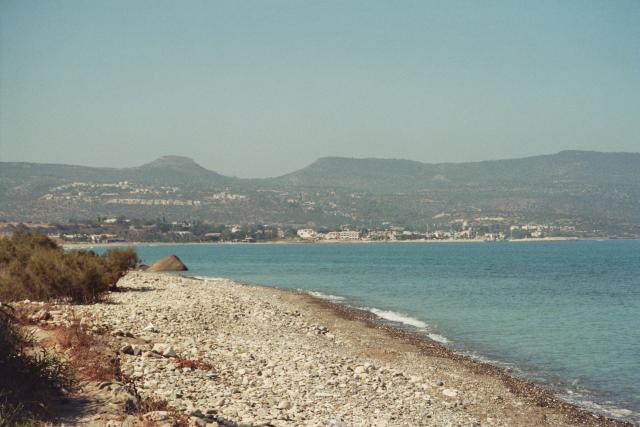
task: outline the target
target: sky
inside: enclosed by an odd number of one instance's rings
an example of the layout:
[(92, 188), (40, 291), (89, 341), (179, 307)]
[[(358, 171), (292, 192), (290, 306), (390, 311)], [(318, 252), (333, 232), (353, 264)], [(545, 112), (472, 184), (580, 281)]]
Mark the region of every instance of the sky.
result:
[(240, 177), (267, 177), (292, 172), (324, 156), (400, 158), (429, 162), (457, 162), (521, 157), (572, 149), (640, 152), (640, 2), (636, 0), (596, 1), (373, 1), (267, 1), (143, 1), (0, 0), (0, 161), (21, 161), (126, 167), (144, 164), (162, 155), (184, 155), (217, 172)]

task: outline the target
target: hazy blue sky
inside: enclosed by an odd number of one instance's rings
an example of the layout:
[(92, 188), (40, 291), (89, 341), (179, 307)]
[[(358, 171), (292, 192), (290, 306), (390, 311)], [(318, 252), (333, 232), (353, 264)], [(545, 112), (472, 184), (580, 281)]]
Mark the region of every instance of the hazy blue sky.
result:
[(640, 1), (386, 1), (52, 1), (0, 0), (0, 161), (31, 161), (110, 166), (135, 166), (166, 154), (183, 154), (218, 172), (245, 177), (277, 175), (300, 168), (321, 156), (382, 157), (404, 158), (430, 162), (494, 159), (555, 152), (564, 149), (589, 149), (605, 151), (640, 151)]

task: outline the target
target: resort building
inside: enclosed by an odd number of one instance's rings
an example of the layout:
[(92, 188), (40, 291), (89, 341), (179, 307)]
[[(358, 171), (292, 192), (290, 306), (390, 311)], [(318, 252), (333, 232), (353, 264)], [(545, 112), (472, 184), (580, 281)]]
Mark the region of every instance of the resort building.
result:
[(347, 230), (339, 232), (339, 239), (342, 240), (358, 240), (360, 237), (360, 232), (358, 231)]
[(318, 236), (317, 235), (316, 231), (312, 229), (301, 229), (297, 230), (297, 236), (302, 239), (314, 239)]

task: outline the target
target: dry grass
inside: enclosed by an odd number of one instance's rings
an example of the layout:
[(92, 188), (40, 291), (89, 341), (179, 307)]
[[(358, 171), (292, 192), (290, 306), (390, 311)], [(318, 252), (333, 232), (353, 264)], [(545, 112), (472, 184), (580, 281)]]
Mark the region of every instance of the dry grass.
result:
[(86, 332), (78, 320), (74, 319), (69, 327), (57, 327), (52, 330), (52, 340), (64, 352), (73, 371), (77, 379), (81, 380), (104, 381), (110, 381), (118, 378), (120, 374), (119, 360), (104, 337), (100, 336), (96, 336)]
[(153, 411), (169, 411), (169, 407), (167, 399), (162, 399), (152, 396), (140, 400), (136, 411), (140, 414), (144, 414)]
[(189, 421), (185, 414), (173, 410), (169, 412), (171, 415), (175, 420), (174, 426), (177, 427), (189, 427), (190, 425)]
[(22, 326), (33, 325), (38, 324), (38, 320), (34, 320), (33, 316), (40, 311), (49, 311), (52, 309), (52, 305), (48, 303), (41, 304), (29, 304), (19, 303), (14, 305), (13, 303), (15, 320), (18, 324)]
[(74, 386), (69, 373), (68, 365), (62, 362), (52, 354), (37, 346), (31, 335), (25, 332), (22, 327), (18, 324), (12, 307), (0, 303), (0, 426), (19, 425), (38, 425), (38, 420), (50, 415), (53, 401), (62, 396)]
[(189, 368), (195, 371), (195, 369), (209, 371), (213, 369), (213, 365), (205, 361), (198, 359), (193, 360), (189, 359), (179, 358), (176, 362), (183, 368)]
[[(193, 425), (189, 423), (189, 418), (182, 413), (170, 409), (166, 411), (168, 411), (172, 421), (172, 427), (189, 427)], [(167, 421), (160, 422), (149, 420), (142, 420), (142, 427), (152, 427), (165, 426), (167, 425)]]
[(154, 427), (159, 425), (159, 423), (151, 420), (145, 420), (141, 417), (146, 413), (154, 411), (167, 411), (173, 420), (173, 427), (188, 427), (189, 423), (188, 419), (183, 413), (179, 412), (169, 405), (167, 400), (152, 396), (142, 398), (137, 391), (135, 380), (129, 376), (123, 375), (121, 380), (127, 388), (136, 398), (135, 406), (129, 406), (124, 409), (126, 413), (137, 416), (143, 422), (142, 425), (146, 427)]

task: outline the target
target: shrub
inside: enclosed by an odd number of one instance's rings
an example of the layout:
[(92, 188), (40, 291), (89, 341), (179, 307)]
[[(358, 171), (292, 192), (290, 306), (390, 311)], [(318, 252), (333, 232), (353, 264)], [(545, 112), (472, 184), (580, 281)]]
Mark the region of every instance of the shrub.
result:
[(67, 271), (69, 275), (68, 280), (68, 285), (64, 293), (74, 301), (85, 303), (91, 303), (97, 301), (102, 293), (108, 290), (110, 284), (108, 281), (107, 271), (103, 258), (90, 251), (72, 251), (65, 255), (64, 262)]
[[(31, 255), (23, 265), (13, 262), (13, 275), (14, 283), (18, 285), (22, 284), (24, 294), (23, 297), (32, 299), (43, 300), (48, 300), (64, 293), (64, 289), (69, 279), (69, 272), (64, 263), (64, 255), (62, 252), (39, 248), (33, 250)], [(19, 265), (22, 270), (22, 274), (15, 272), (15, 265)]]
[(97, 301), (105, 291), (116, 286), (117, 281), (139, 261), (135, 250), (111, 250), (101, 256), (91, 251), (71, 251), (67, 253), (52, 240), (43, 235), (37, 234), (16, 233), (10, 238), (0, 238), (0, 299), (10, 301), (24, 299), (47, 300), (61, 298), (67, 298), (76, 303), (92, 303)]
[(107, 269), (107, 281), (114, 289), (119, 279), (124, 276), (128, 270), (135, 268), (139, 261), (136, 251), (133, 249), (115, 250), (108, 250), (104, 257)]

